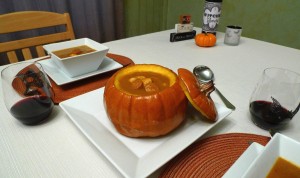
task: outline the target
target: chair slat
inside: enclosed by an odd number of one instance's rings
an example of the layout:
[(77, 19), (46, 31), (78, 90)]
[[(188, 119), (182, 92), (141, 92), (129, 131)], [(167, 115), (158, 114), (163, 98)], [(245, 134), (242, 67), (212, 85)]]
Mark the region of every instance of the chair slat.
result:
[(29, 48), (25, 48), (21, 50), (23, 51), (22, 52), (25, 60), (27, 60), (32, 59), (32, 55), (30, 49)]
[(67, 22), (66, 14), (62, 14), (50, 12), (42, 11), (22, 11), (20, 12), (10, 13), (1, 15), (0, 18), (1, 23), (0, 24), (0, 33), (8, 33), (26, 30), (34, 29), (59, 25), (66, 24)]
[(36, 46), (36, 50), (38, 55), (38, 57), (42, 57), (46, 55), (44, 48), (41, 46)]
[(58, 33), (41, 36), (30, 38), (23, 39), (19, 40), (0, 43), (0, 52), (4, 52), (16, 49), (19, 49), (34, 46), (56, 42), (70, 39), (70, 38), (67, 32), (61, 32), (63, 33)]
[(8, 54), (7, 55), (10, 63), (13, 63), (18, 62), (18, 59), (16, 54), (15, 51), (10, 51), (6, 53)]

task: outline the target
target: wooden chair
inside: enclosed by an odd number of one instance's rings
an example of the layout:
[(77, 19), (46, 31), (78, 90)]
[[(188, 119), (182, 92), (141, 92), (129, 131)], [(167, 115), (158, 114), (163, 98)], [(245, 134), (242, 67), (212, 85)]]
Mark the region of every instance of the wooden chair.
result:
[(16, 55), (16, 50), (21, 50), (23, 56), (25, 60), (32, 59), (32, 54), (29, 47), (34, 47), (38, 56), (41, 57), (46, 55), (42, 45), (50, 43), (68, 40), (75, 39), (75, 37), (70, 17), (68, 13), (61, 14), (57, 13), (41, 11), (22, 11), (6, 14), (0, 15), (0, 34), (5, 34), (23, 31), (48, 27), (59, 26), (65, 26), (65, 31), (61, 32), (27, 38), (23, 39), (19, 39), (14, 41), (2, 42), (0, 44), (0, 53), (6, 53), (8, 58), (9, 62), (12, 63), (20, 61), (17, 54)]

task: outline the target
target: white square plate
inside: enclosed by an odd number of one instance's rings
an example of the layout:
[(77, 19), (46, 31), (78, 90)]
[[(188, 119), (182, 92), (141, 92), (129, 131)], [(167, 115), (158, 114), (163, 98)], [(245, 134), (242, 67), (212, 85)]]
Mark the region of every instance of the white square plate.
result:
[(62, 85), (77, 81), (83, 79), (100, 74), (117, 69), (124, 67), (121, 64), (106, 56), (103, 61), (100, 65), (97, 70), (89, 73), (74, 77), (70, 77), (66, 74), (54, 63), (52, 59), (42, 60), (38, 62), (43, 66), (43, 68), (44, 70), (57, 85)]
[(219, 104), (215, 104), (218, 112), (218, 121), (214, 123), (207, 122), (201, 118), (200, 114), (191, 107), (188, 107), (187, 121), (181, 126), (171, 133), (163, 137), (155, 138), (148, 138), (138, 139), (126, 137), (117, 132), (107, 116), (103, 104), (103, 97), (104, 87), (65, 101), (60, 103), (61, 108), (66, 112), (69, 117), (74, 123), (83, 133), (111, 162), (125, 177), (146, 177), (180, 152), (213, 127), (221, 121), (233, 111)]
[(281, 157), (285, 159), (298, 165), (300, 165), (300, 156), (299, 152), (300, 148), (300, 142), (298, 142), (284, 135), (277, 133), (275, 135), (269, 142), (265, 147), (265, 148), (262, 152), (252, 163), (246, 171), (242, 177), (247, 178), (262, 178), (266, 177), (269, 172), (275, 163), (277, 158)]
[(245, 151), (236, 161), (230, 168), (222, 177), (223, 178), (241, 178), (242, 176), (249, 167), (254, 160), (260, 155), (264, 148), (265, 147), (255, 142), (253, 142)]

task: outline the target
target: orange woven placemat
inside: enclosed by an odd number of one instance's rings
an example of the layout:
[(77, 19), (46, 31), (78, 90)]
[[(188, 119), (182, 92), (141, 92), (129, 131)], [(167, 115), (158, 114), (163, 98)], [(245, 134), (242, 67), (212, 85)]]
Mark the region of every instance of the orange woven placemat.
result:
[(259, 135), (240, 133), (230, 133), (228, 134), (223, 134), (214, 136), (198, 141), (194, 143), (166, 164), (166, 166), (161, 173), (159, 177), (162, 178), (187, 177), (208, 178), (215, 178), (222, 177), (226, 172), (241, 155), (249, 146), (252, 142), (256, 142), (261, 144), (266, 145), (271, 138)]
[[(71, 98), (88, 92), (99, 88), (104, 87), (107, 81), (117, 70), (113, 70), (113, 71), (108, 72), (91, 77), (78, 81), (72, 83), (59, 86), (50, 78), (50, 80), (54, 94), (53, 100), (55, 104), (58, 104), (63, 101)], [(124, 67), (130, 65), (135, 63), (129, 58), (124, 56), (108, 53), (107, 56), (123, 65)]]

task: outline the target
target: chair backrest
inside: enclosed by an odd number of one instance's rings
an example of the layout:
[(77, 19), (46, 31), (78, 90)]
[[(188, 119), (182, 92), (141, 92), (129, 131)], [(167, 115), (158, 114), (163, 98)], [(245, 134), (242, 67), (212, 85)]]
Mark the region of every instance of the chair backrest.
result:
[(68, 40), (75, 39), (75, 37), (70, 17), (68, 13), (63, 14), (50, 12), (40, 11), (21, 11), (12, 13), (0, 15), (0, 34), (5, 34), (23, 31), (27, 30), (38, 29), (47, 27), (60, 26), (65, 26), (65, 31), (61, 32), (32, 37), (23, 39), (19, 39), (14, 41), (0, 42), (0, 53), (7, 53), (7, 56), (10, 63), (18, 62), (19, 60), (15, 51), (20, 49), (25, 60), (32, 59), (32, 54), (29, 47), (34, 47), (38, 56), (41, 57), (46, 55), (42, 45), (50, 43)]

